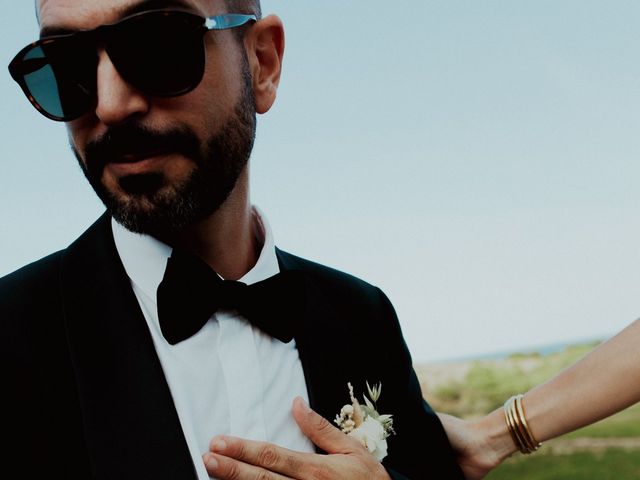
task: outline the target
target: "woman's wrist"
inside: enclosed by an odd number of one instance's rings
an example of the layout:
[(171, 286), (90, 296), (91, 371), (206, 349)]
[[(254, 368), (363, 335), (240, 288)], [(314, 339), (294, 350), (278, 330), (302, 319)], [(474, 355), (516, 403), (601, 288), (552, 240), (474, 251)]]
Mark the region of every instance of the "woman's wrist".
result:
[(484, 440), (482, 442), (491, 454), (492, 459), (497, 467), (503, 461), (518, 450), (510, 433), (505, 419), (504, 410), (500, 408), (480, 419), (475, 422), (475, 427)]

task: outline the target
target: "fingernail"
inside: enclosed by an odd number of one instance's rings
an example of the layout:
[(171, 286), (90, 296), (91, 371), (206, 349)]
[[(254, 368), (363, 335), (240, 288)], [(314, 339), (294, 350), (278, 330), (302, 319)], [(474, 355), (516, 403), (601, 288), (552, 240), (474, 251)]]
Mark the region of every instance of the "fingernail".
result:
[(214, 451), (220, 452), (224, 451), (227, 447), (227, 445), (225, 441), (221, 439), (216, 439), (212, 441), (211, 446), (211, 450)]
[(218, 462), (212, 455), (207, 461), (207, 467), (210, 469), (217, 469), (218, 467)]
[(306, 402), (302, 397), (297, 397), (297, 400), (300, 405), (305, 411), (309, 411), (310, 409), (310, 408)]

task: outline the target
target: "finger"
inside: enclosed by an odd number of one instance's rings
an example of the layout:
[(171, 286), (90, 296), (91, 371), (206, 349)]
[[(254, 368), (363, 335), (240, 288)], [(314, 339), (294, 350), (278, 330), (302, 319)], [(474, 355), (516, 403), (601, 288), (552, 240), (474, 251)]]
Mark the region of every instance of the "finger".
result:
[(328, 453), (333, 454), (348, 454), (357, 451), (361, 451), (364, 447), (355, 439), (345, 434), (340, 430), (332, 425), (329, 421), (312, 410), (301, 397), (297, 397), (294, 401), (293, 406), (293, 414), (295, 419), (302, 431), (314, 444)]
[(312, 467), (318, 463), (318, 455), (293, 451), (270, 443), (253, 441), (229, 436), (214, 437), (210, 444), (211, 452), (271, 471), (295, 478), (303, 477)]
[(212, 453), (208, 453), (203, 456), (206, 469), (210, 476), (220, 480), (292, 480), (291, 478), (261, 468), (256, 466), (244, 463), (235, 459)]

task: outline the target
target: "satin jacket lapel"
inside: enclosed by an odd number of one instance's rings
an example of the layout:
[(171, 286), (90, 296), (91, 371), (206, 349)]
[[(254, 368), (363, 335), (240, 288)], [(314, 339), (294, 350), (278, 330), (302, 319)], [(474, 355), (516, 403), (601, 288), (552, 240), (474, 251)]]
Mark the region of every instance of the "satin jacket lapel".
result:
[(196, 479), (194, 468), (171, 396), (147, 326), (118, 255), (113, 240), (109, 216), (105, 214), (65, 252), (61, 281), (70, 350), (76, 378), (85, 427), (87, 446), (96, 479), (136, 479), (147, 478), (157, 480)]
[[(322, 289), (317, 286), (313, 278), (309, 277), (306, 281), (306, 308), (296, 338), (296, 342), (304, 372), (310, 404), (313, 409), (332, 423), (342, 406), (350, 402), (347, 384), (351, 382), (357, 388), (361, 387), (361, 381), (364, 377), (358, 356), (358, 346), (347, 344), (341, 340), (341, 333), (345, 326), (337, 314), (331, 299)], [(277, 249), (277, 254), (281, 270), (295, 270), (300, 269), (295, 257)]]

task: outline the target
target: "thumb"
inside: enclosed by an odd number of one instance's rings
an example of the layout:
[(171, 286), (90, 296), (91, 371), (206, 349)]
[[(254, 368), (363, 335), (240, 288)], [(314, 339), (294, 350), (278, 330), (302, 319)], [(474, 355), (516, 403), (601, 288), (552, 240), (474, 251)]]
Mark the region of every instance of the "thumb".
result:
[(357, 440), (347, 435), (337, 428), (332, 425), (329, 421), (312, 410), (301, 397), (296, 397), (293, 403), (293, 415), (302, 432), (318, 447), (330, 454), (347, 454), (362, 449), (362, 447)]

